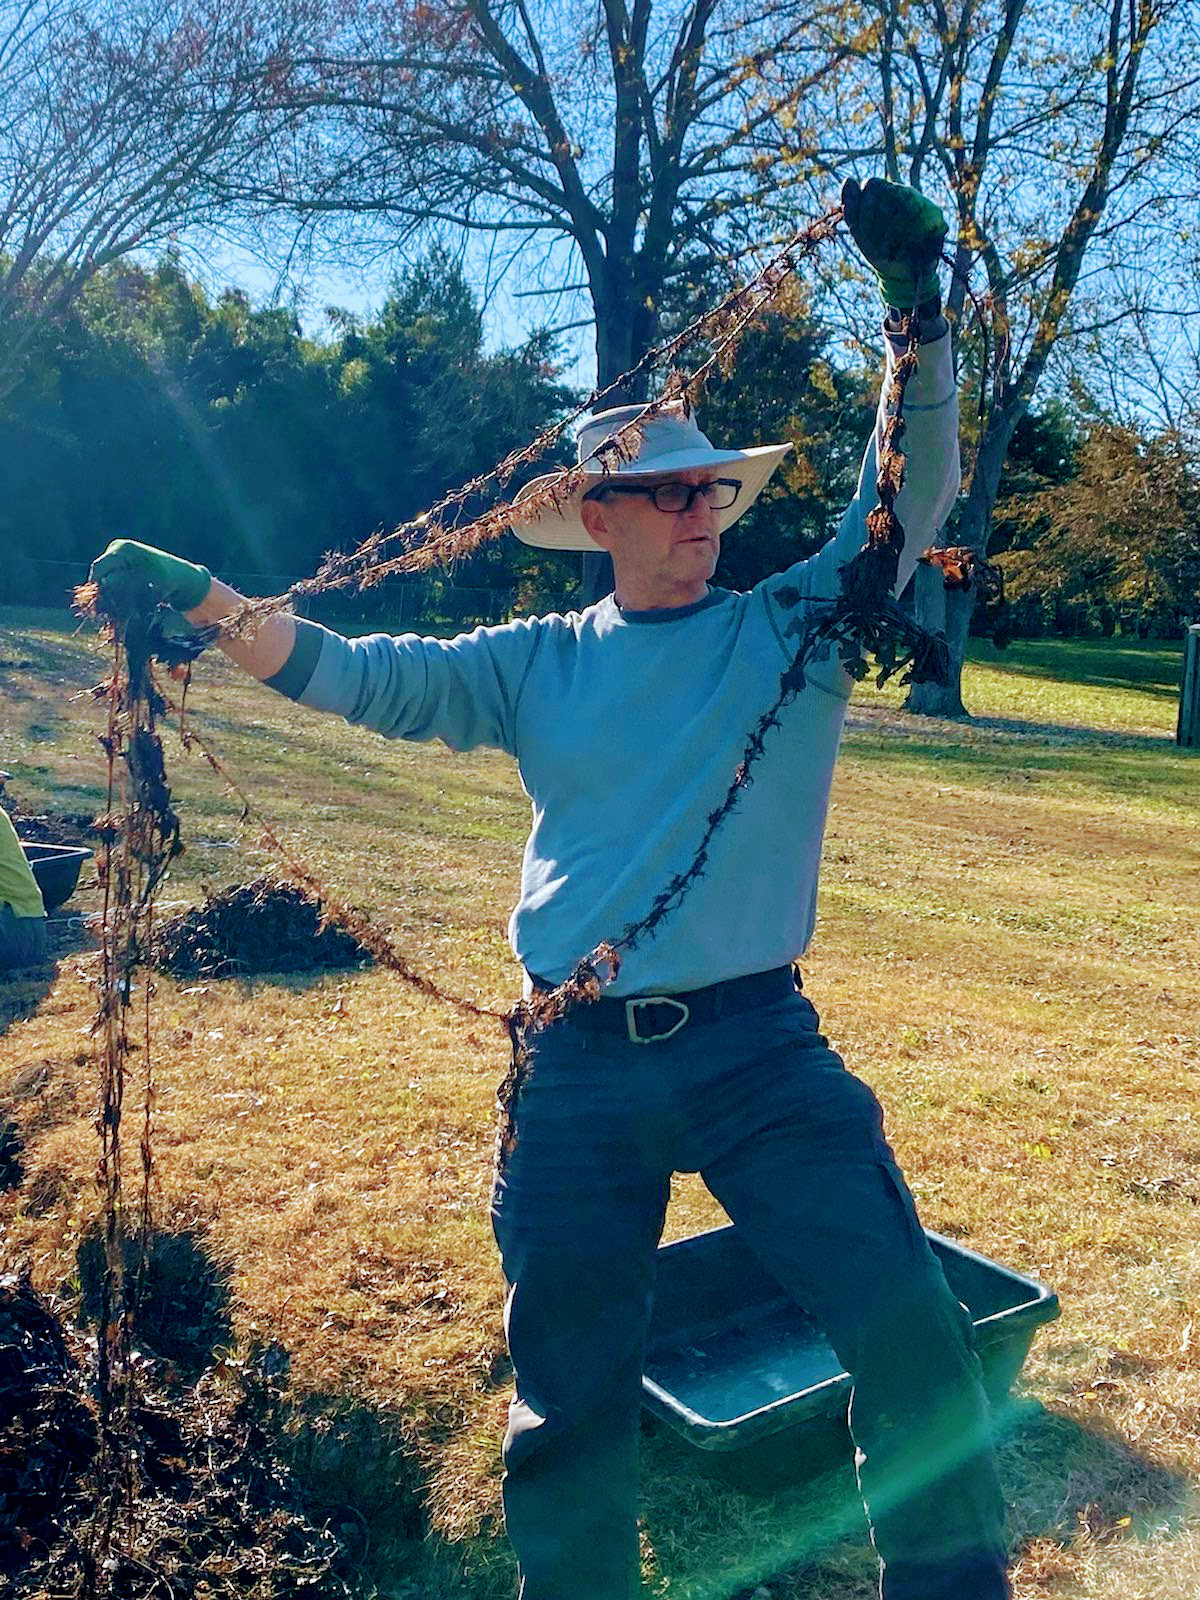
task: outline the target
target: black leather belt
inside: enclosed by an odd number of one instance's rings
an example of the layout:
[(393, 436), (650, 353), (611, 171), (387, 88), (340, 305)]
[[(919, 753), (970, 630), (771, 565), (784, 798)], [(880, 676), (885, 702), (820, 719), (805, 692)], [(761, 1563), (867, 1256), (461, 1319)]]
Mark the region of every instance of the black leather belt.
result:
[[(622, 997), (603, 996), (595, 1001), (572, 1007), (569, 1018), (583, 1027), (624, 1036), (637, 1045), (662, 1042), (677, 1035), (688, 1024), (716, 1022), (722, 1016), (740, 1013), (771, 1003), (795, 992), (798, 986), (791, 965), (750, 974), (689, 991)], [(555, 985), (531, 973), (530, 980), (536, 990), (550, 990)]]

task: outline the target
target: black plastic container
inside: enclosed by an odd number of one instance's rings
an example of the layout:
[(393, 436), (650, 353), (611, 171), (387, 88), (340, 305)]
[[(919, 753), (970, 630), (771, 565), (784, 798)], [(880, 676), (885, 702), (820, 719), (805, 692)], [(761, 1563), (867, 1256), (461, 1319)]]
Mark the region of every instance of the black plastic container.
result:
[[(758, 1262), (732, 1225), (659, 1247), (656, 1299), (643, 1384), (643, 1405), (698, 1453), (696, 1463), (751, 1488), (769, 1488), (850, 1457), (851, 1446), (845, 1422), (851, 1382), (818, 1328)], [(1048, 1289), (946, 1238), (926, 1230), (953, 1293), (971, 1311), (985, 1380), (994, 1409), (1001, 1407), (1027, 1355), (1036, 1329), (1059, 1315), (1058, 1298)]]
[(92, 857), (93, 851), (84, 847), (65, 846), (22, 840), (22, 848), (41, 891), (45, 909), (48, 913), (66, 901), (75, 890), (83, 863)]

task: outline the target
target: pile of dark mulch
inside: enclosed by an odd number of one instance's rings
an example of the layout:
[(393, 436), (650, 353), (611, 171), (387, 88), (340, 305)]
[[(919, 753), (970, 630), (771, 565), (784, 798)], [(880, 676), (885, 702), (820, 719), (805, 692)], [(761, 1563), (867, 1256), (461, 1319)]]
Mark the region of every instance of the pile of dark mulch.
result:
[(154, 965), (178, 977), (224, 977), (313, 971), (351, 966), (370, 958), (354, 938), (339, 928), (321, 926), (321, 905), (294, 886), (264, 877), (208, 896), (202, 904), (163, 923), (155, 939)]
[(29, 811), (13, 796), (0, 792), (0, 803), (8, 813), (20, 839), (29, 842), (79, 847), (95, 837), (94, 817), (89, 813), (73, 812), (54, 813)]
[[(45, 1596), (91, 1594), (99, 1600), (214, 1600), (291, 1600), (301, 1590), (313, 1600), (348, 1600), (349, 1590), (341, 1573), (354, 1565), (348, 1546), (311, 1519), (275, 1444), (287, 1420), (280, 1376), (286, 1372), (286, 1355), (276, 1346), (210, 1369), (194, 1384), (171, 1379), (169, 1369), (139, 1356), (138, 1399), (129, 1436), (137, 1492), (132, 1506), (107, 1500), (113, 1487), (102, 1482), (95, 1391), (95, 1346), (63, 1332), (57, 1308), (33, 1291), (27, 1279), (0, 1280), (0, 1571), (6, 1576), (5, 1600), (45, 1600)], [(112, 1504), (113, 1539), (106, 1547), (99, 1535), (97, 1508)]]

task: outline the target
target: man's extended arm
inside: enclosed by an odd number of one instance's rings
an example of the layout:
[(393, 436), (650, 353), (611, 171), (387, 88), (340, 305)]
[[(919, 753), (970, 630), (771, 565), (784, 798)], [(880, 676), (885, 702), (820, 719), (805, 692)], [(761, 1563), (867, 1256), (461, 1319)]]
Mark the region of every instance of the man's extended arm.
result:
[[(784, 654), (790, 659), (810, 603), (832, 602), (840, 593), (840, 571), (868, 541), (867, 517), (877, 502), (876, 483), (892, 366), (907, 344), (902, 329), (905, 316), (915, 313), (920, 350), (918, 368), (907, 384), (904, 408), (905, 481), (894, 507), (905, 533), (895, 592), (899, 595), (913, 575), (920, 557), (950, 513), (960, 482), (957, 397), (948, 326), (941, 314), (937, 266), (947, 227), (942, 211), (915, 190), (873, 178), (862, 189), (851, 180), (842, 189), (843, 213), (856, 245), (876, 275), (887, 315), (884, 326), (887, 358), (876, 424), (866, 451), (855, 495), (841, 519), (837, 532), (817, 554), (765, 580), (758, 588)], [(811, 679), (844, 699), (851, 693), (854, 681), (835, 658), (812, 666)]]
[[(239, 611), (245, 603), (244, 597), (229, 585), (213, 578), (206, 567), (131, 539), (115, 539), (93, 563), (91, 577), (98, 584), (106, 603), (118, 614), (134, 609), (150, 595), (152, 602), (162, 601), (184, 614), (196, 626), (212, 625)], [(240, 666), (263, 682), (270, 679), (284, 666), (295, 646), (295, 618), (282, 612), (263, 620), (249, 638), (219, 638), (219, 647)]]
[[(488, 745), (515, 752), (517, 702), (540, 635), (538, 622), (516, 622), (447, 639), (377, 634), (356, 641), (284, 612), (263, 619), (251, 637), (219, 639), (220, 649), (264, 684), (311, 708), (332, 712), (393, 738), (440, 739), (456, 750)], [(93, 563), (92, 576), (118, 613), (149, 598), (167, 602), (198, 626), (217, 622), (239, 610), (244, 598), (201, 566), (133, 541), (117, 540)]]
[[(895, 594), (901, 593), (914, 573), (921, 553), (930, 544), (952, 510), (960, 483), (958, 401), (949, 330), (940, 317), (941, 332), (921, 345), (917, 372), (909, 379), (904, 404), (905, 430), (901, 446), (905, 459), (904, 485), (895, 501), (895, 511), (904, 529), (905, 539), (899, 562)], [(806, 593), (827, 598), (839, 594), (838, 570), (867, 542), (867, 517), (878, 502), (876, 487), (879, 451), (887, 415), (886, 401), (891, 367), (906, 345), (902, 337), (887, 334), (887, 359), (875, 426), (863, 459), (856, 495), (843, 514), (836, 536), (808, 562)]]
[[(250, 637), (219, 638), (218, 645), (229, 658), (260, 681), (268, 682), (279, 674), (294, 652), (297, 635), (296, 619), (291, 613), (272, 614), (257, 625)], [(220, 580), (212, 579), (209, 590), (201, 603), (183, 613), (197, 627), (219, 622), (238, 611), (245, 601), (237, 591)]]
[[(919, 368), (908, 383), (904, 412), (907, 425), (902, 443), (906, 463), (904, 485), (894, 504), (906, 536), (900, 558), (896, 594), (906, 586), (920, 557), (952, 510), (960, 482), (957, 396), (948, 329), (940, 318), (940, 331), (921, 347)], [(876, 422), (862, 462), (856, 494), (841, 517), (837, 532), (816, 554), (765, 580), (761, 588), (778, 630), (785, 627), (798, 602), (833, 601), (840, 592), (839, 568), (849, 562), (868, 540), (867, 517), (877, 503), (876, 482), (879, 448), (886, 417), (887, 372), (904, 346), (903, 340), (889, 333), (887, 361)]]

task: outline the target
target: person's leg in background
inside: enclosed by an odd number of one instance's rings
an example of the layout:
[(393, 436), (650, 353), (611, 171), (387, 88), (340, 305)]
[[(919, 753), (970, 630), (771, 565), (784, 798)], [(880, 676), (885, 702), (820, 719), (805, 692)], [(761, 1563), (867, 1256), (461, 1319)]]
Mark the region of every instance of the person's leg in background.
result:
[(48, 936), (46, 919), (42, 917), (17, 917), (9, 904), (0, 904), (0, 973), (21, 968), (40, 965), (48, 958)]

